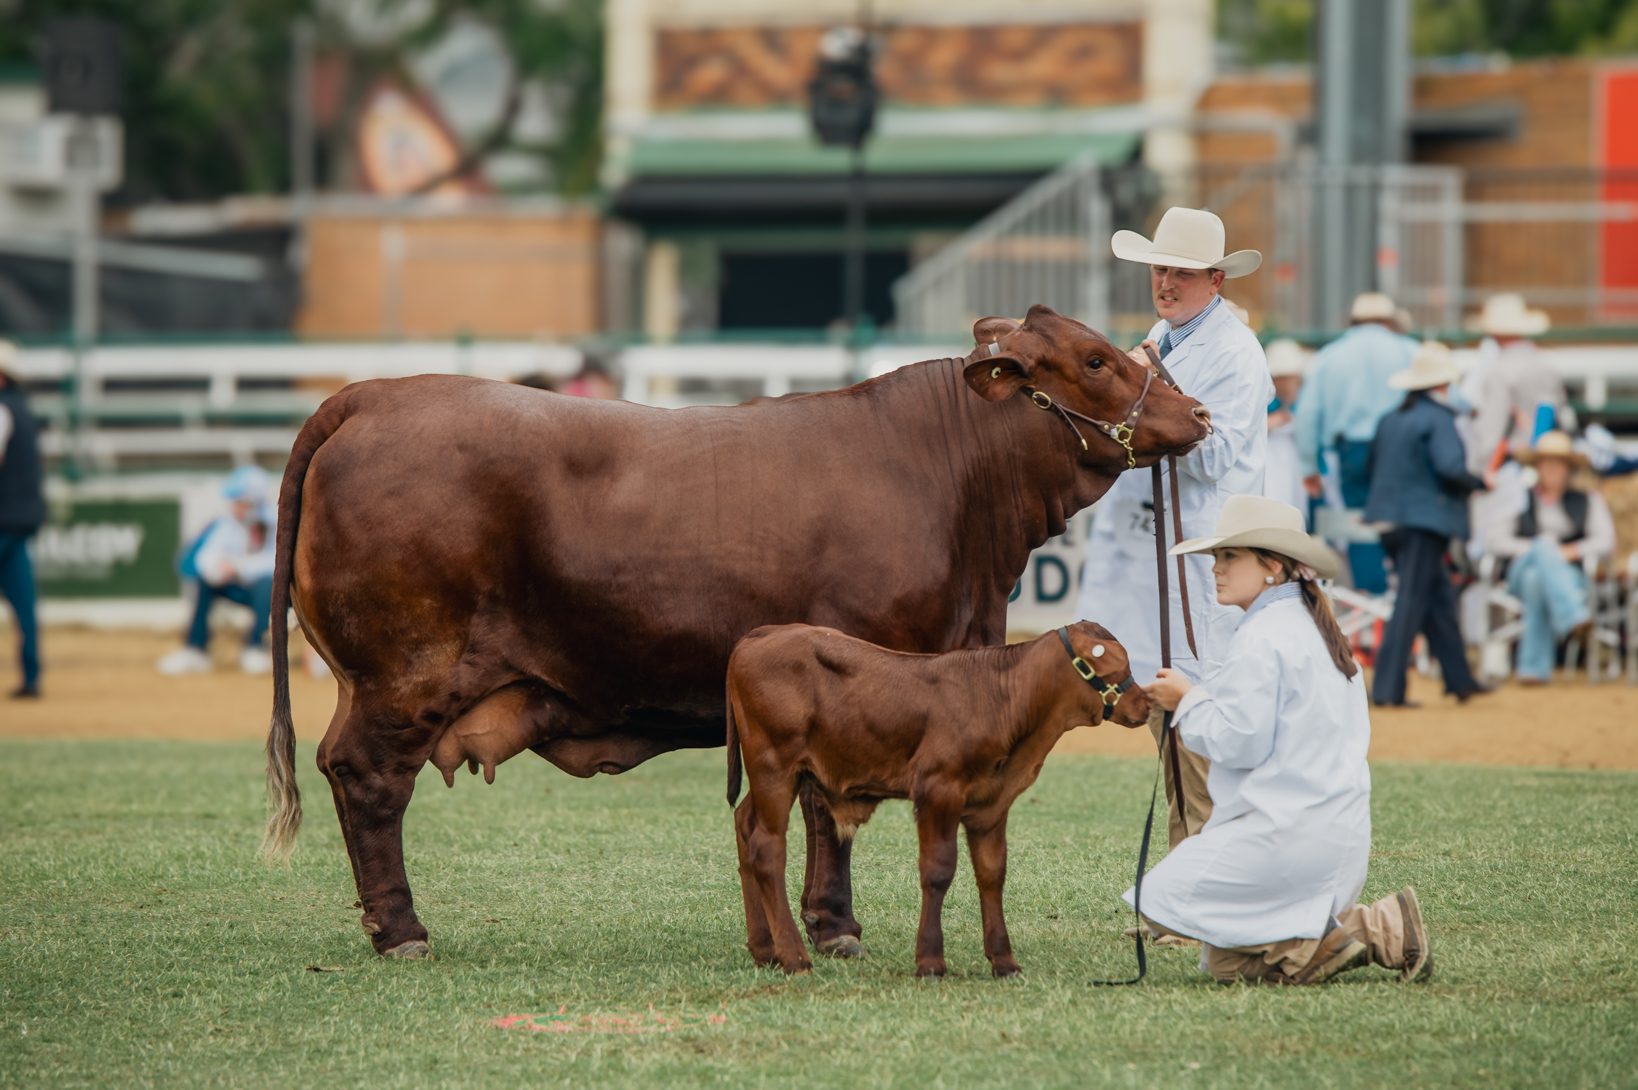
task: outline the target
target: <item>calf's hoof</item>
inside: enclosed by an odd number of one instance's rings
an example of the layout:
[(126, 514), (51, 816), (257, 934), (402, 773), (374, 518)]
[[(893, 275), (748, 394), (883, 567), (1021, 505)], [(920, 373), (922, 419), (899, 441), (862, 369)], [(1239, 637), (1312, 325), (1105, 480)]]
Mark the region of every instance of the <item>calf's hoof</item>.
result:
[(947, 973), (947, 967), (941, 959), (939, 962), (918, 963), (916, 977), (938, 981), (945, 977)]
[(382, 956), (387, 957), (407, 959), (428, 959), (432, 957), (428, 942), (420, 940), (411, 940), (387, 950), (382, 951)]
[(803, 960), (787, 965), (782, 963), (781, 967), (787, 976), (806, 975), (810, 975), (812, 971), (812, 963), (804, 958)]
[(823, 956), (845, 959), (864, 957), (864, 951), (858, 937), (845, 934), (814, 943), (816, 951)]
[(1010, 959), (1006, 961), (999, 961), (992, 963), (992, 972), (995, 977), (1004, 979), (1022, 976), (1021, 968), (1017, 962)]

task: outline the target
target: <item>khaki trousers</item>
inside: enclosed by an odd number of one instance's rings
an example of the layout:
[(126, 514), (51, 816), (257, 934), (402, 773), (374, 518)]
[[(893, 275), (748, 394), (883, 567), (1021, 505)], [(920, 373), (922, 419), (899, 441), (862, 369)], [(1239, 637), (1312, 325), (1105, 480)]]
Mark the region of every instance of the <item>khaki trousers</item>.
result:
[[(1259, 982), (1271, 976), (1293, 977), (1311, 961), (1320, 943), (1320, 939), (1292, 939), (1256, 946), (1233, 948), (1204, 947), (1207, 971), (1220, 982), (1231, 983), (1240, 980)], [(1373, 964), (1396, 970), (1404, 968), (1404, 921), (1397, 895), (1389, 895), (1367, 906), (1353, 905), (1338, 916), (1342, 928), (1369, 945)], [(1178, 934), (1144, 917), (1154, 935)]]
[(1169, 848), (1175, 848), (1186, 836), (1198, 834), (1212, 813), (1212, 802), (1206, 785), (1211, 761), (1183, 747), (1178, 747), (1179, 766), (1182, 775), (1181, 810), (1178, 790), (1174, 782), (1170, 750), (1173, 741), (1163, 741), (1164, 710), (1153, 703), (1148, 725), (1159, 747), (1168, 806), (1168, 826)]

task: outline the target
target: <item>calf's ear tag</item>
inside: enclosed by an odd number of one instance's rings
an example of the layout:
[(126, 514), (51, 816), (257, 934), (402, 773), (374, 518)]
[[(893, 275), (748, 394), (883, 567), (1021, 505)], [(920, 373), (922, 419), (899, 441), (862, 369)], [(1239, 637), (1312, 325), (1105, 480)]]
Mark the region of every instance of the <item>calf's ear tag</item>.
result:
[(1101, 658), (1105, 652), (1105, 647), (1101, 644), (1097, 644), (1092, 650), (1092, 658)]

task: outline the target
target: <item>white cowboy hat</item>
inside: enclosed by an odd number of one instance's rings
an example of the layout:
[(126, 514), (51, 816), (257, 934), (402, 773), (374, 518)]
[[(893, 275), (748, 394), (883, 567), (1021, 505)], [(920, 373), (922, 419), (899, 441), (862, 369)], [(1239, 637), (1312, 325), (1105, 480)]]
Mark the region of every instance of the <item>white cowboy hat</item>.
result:
[(1390, 297), (1381, 292), (1366, 292), (1356, 296), (1352, 304), (1349, 319), (1354, 322), (1380, 321), (1385, 322), (1392, 322), (1396, 320), (1397, 314), (1396, 306)]
[(1257, 250), (1240, 250), (1225, 256), (1225, 230), (1221, 218), (1208, 211), (1174, 206), (1166, 212), (1157, 226), (1153, 242), (1134, 231), (1119, 230), (1112, 236), (1111, 247), (1116, 258), (1147, 264), (1189, 269), (1220, 269), (1230, 278), (1247, 275), (1260, 267), (1262, 256)]
[(1312, 353), (1305, 349), (1297, 342), (1289, 338), (1281, 338), (1270, 343), (1265, 350), (1270, 377), (1275, 378), (1305, 375), (1310, 365)]
[(1461, 377), (1461, 371), (1450, 348), (1439, 341), (1424, 341), (1415, 352), (1410, 368), (1391, 374), (1386, 381), (1394, 389), (1409, 391), (1425, 390), (1459, 381)]
[(1589, 463), (1589, 458), (1583, 453), (1576, 451), (1569, 435), (1562, 431), (1555, 429), (1543, 433), (1532, 446), (1514, 452), (1515, 459), (1525, 465), (1534, 465), (1544, 458), (1558, 458), (1568, 462), (1573, 468), (1585, 468)]
[(1280, 501), (1258, 496), (1240, 494), (1231, 496), (1224, 503), (1213, 536), (1183, 541), (1168, 551), (1170, 556), (1209, 552), (1220, 547), (1260, 548), (1283, 555), (1312, 568), (1322, 578), (1334, 578), (1340, 567), (1340, 558), (1327, 544), (1305, 532), (1303, 515), (1294, 507)]
[(1528, 308), (1522, 293), (1502, 293), (1489, 296), (1479, 314), (1470, 317), (1465, 323), (1467, 328), (1498, 336), (1533, 336), (1547, 331), (1551, 324), (1550, 316), (1543, 310)]

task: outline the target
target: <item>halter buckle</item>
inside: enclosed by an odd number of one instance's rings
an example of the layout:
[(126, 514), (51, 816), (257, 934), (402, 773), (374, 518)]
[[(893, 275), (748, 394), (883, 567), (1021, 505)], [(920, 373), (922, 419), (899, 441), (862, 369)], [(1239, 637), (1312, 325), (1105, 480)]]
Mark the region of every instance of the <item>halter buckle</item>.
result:
[(1050, 410), (1053, 406), (1053, 402), (1050, 396), (1039, 390), (1033, 390), (1030, 394), (1032, 402), (1039, 408), (1043, 410)]
[(1073, 666), (1079, 675), (1086, 681), (1090, 683), (1095, 681), (1097, 675), (1090, 665), (1083, 659), (1078, 656), (1074, 656), (1071, 661)]

